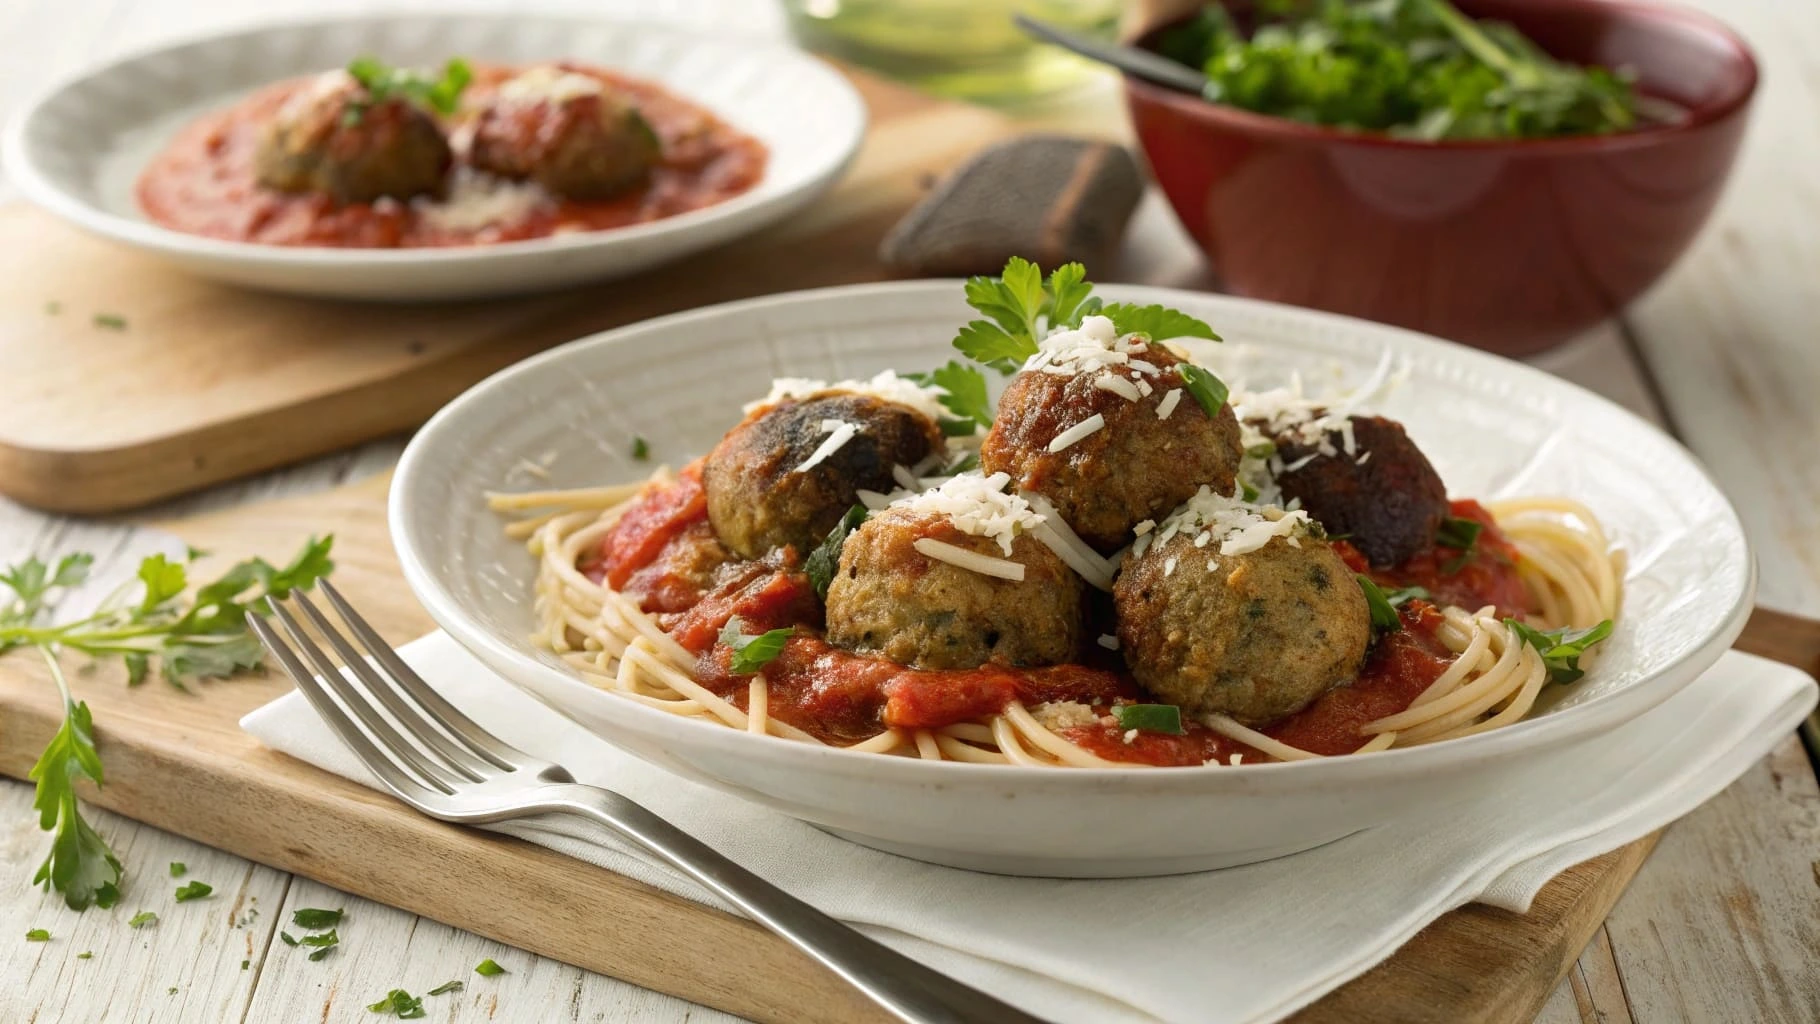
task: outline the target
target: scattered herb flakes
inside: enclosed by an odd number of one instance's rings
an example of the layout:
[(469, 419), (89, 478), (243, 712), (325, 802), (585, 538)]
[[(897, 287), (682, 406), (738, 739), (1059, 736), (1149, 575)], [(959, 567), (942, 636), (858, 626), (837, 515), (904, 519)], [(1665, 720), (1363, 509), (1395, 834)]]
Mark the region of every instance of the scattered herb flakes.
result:
[(475, 967), (475, 973), (488, 977), (510, 973), (490, 958), (486, 958)]
[(1177, 735), (1184, 734), (1180, 708), (1174, 705), (1160, 704), (1131, 704), (1117, 706), (1116, 717), (1120, 728), (1126, 730), (1136, 730)]
[(1177, 365), (1178, 372), (1186, 388), (1210, 418), (1217, 420), (1221, 409), (1229, 398), (1229, 388), (1217, 375), (1192, 363), (1182, 362)]
[(420, 998), (412, 997), (404, 989), (393, 989), (378, 1001), (367, 1006), (370, 1011), (382, 1014), (389, 1014), (400, 1019), (418, 1019), (426, 1016)]
[(1593, 626), (1578, 630), (1566, 627), (1547, 631), (1538, 630), (1514, 618), (1504, 618), (1504, 623), (1524, 641), (1535, 648), (1542, 655), (1548, 674), (1548, 681), (1552, 683), (1567, 684), (1577, 681), (1585, 674), (1579, 665), (1580, 658), (1593, 646), (1607, 639), (1613, 631), (1613, 620), (1607, 619)]
[(93, 322), (95, 327), (119, 331), (127, 330), (128, 322), (126, 318), (117, 314), (99, 313), (94, 315)]
[(313, 908), (300, 908), (293, 913), (292, 921), (295, 926), (309, 930), (319, 930), (336, 926), (342, 920), (344, 909), (337, 908), (333, 910)]
[(1385, 592), (1372, 580), (1364, 574), (1355, 575), (1367, 601), (1371, 626), (1375, 632), (1393, 632), (1402, 629), (1401, 616)]
[(297, 944), (314, 948), (315, 952), (310, 954), (309, 959), (313, 961), (319, 961), (327, 957), (335, 946), (339, 943), (338, 934), (334, 929), (322, 934), (304, 936)]
[(178, 988), (176, 986), (172, 986), (167, 989), (167, 995), (174, 995), (178, 992)]
[(1409, 600), (1416, 599), (1427, 601), (1433, 601), (1433, 595), (1426, 588), (1419, 586), (1410, 586), (1387, 592), (1386, 599), (1393, 608), (1399, 608)]
[(245, 971), (250, 969), (250, 959), (243, 959), (240, 966), (241, 971)]
[(631, 449), (631, 456), (635, 461), (647, 461), (650, 454), (649, 444), (643, 437), (634, 435)]
[(175, 878), (180, 877), (187, 873), (187, 866), (181, 862), (171, 862), (169, 865), (169, 871), (170, 877)]
[(459, 980), (451, 980), (430, 990), (427, 994), (431, 996), (436, 996), (452, 992), (458, 992), (463, 990), (465, 986), (463, 982)]
[(52, 300), (45, 302), (44, 311), (48, 315), (59, 315), (63, 310), (63, 306), (59, 301)]
[(1467, 552), (1472, 551), (1484, 525), (1473, 519), (1451, 516), (1444, 519), (1437, 531), (1436, 542), (1440, 545)]
[(46, 942), (50, 940), (51, 936), (48, 930), (41, 928), (35, 928), (28, 931), (25, 936), (27, 941), (32, 942)]
[(280, 936), (281, 940), (286, 944), (293, 947), (299, 945), (298, 940), (293, 936), (287, 932), (281, 931)]
[(728, 620), (719, 637), (720, 642), (731, 648), (730, 672), (741, 675), (756, 673), (780, 654), (786, 642), (794, 633), (794, 627), (783, 627), (755, 635), (743, 634), (744, 620), (736, 615)]
[(92, 951), (84, 951), (77, 954), (77, 959), (86, 960), (91, 959), (93, 955)]
[(175, 892), (175, 898), (177, 902), (181, 903), (204, 898), (212, 894), (213, 890), (209, 884), (197, 880), (193, 880), (178, 888)]
[(159, 921), (158, 915), (154, 912), (142, 910), (134, 915), (128, 922), (129, 928), (140, 929), (152, 925), (156, 925)]
[(809, 556), (804, 565), (804, 571), (819, 597), (825, 600), (828, 588), (836, 572), (846, 537), (866, 519), (869, 513), (865, 506), (856, 504), (852, 506), (826, 537)]

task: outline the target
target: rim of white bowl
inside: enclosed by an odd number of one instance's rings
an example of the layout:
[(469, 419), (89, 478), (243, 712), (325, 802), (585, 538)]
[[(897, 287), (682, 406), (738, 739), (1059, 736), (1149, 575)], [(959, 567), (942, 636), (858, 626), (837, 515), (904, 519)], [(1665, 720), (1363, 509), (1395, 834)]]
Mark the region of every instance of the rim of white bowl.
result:
[[(930, 760), (852, 752), (833, 746), (796, 743), (687, 719), (620, 698), (625, 715), (665, 728), (707, 730), (696, 735), (722, 737), (731, 750), (767, 762), (831, 759), (827, 764), (851, 769), (868, 765), (930, 781), (975, 778), (1043, 785), (1062, 784), (1180, 786), (1200, 790), (1217, 781), (1245, 787), (1269, 783), (1301, 787), (1434, 771), (1464, 761), (1484, 762), (1528, 755), (1561, 746), (1623, 724), (1653, 708), (1699, 677), (1735, 641), (1752, 609), (1758, 574), (1754, 549), (1731, 502), (1692, 453), (1653, 423), (1588, 389), (1519, 362), (1410, 330), (1332, 313), (1235, 296), (1218, 296), (1221, 300), (1253, 305), (1343, 329), (1390, 335), (1448, 346), (1466, 359), (1550, 387), (1565, 388), (1667, 440), (1722, 501), (1747, 563), (1744, 583), (1735, 602), (1681, 659), (1626, 687), (1563, 710), (1458, 739), (1355, 756), (1336, 756), (1297, 761), (1169, 767), (1161, 769), (1040, 767)], [(522, 653), (471, 618), (437, 582), (422, 557), (405, 507), (437, 432), (516, 377), (568, 358), (581, 349), (614, 344), (624, 335), (787, 304), (920, 292), (945, 299), (958, 292), (961, 279), (939, 279), (825, 287), (727, 302), (646, 320), (567, 342), (497, 371), (444, 406), (415, 434), (397, 464), (388, 498), (388, 528), (408, 586), (439, 626), (467, 650), (519, 664), (548, 680), (613, 698), (569, 672)], [(1189, 291), (1158, 286), (1106, 285), (1101, 290), (1122, 300), (1166, 302)]]
[[(479, 12), (423, 13), (377, 12), (331, 16), (285, 18), (221, 31), (201, 32), (138, 48), (58, 78), (29, 97), (0, 134), (0, 162), (24, 198), (85, 230), (133, 245), (181, 255), (268, 266), (333, 266), (338, 268), (482, 262), (602, 247), (687, 231), (703, 223), (740, 217), (759, 218), (777, 207), (799, 202), (837, 178), (851, 165), (869, 129), (869, 113), (856, 88), (830, 65), (778, 40), (693, 30), (653, 20), (554, 14), (495, 16)], [(770, 195), (759, 194), (764, 178), (752, 189), (716, 204), (650, 222), (616, 228), (481, 245), (387, 249), (322, 246), (291, 246), (227, 240), (192, 234), (105, 210), (65, 190), (36, 164), (25, 135), (44, 107), (69, 89), (118, 70), (125, 65), (187, 48), (226, 43), (285, 31), (357, 24), (428, 22), (518, 22), (528, 17), (539, 21), (612, 26), (629, 32), (761, 51), (819, 77), (818, 89), (845, 106), (854, 128), (834, 159), (808, 173), (796, 185)]]

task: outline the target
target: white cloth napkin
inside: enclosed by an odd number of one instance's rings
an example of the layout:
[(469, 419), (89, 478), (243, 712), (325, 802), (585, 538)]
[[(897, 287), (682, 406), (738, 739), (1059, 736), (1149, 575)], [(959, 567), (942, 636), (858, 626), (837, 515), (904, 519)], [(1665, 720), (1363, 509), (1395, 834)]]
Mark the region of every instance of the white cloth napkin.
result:
[[(1514, 769), (1497, 799), (1366, 832), (1293, 857), (1215, 872), (1153, 879), (1082, 881), (1007, 878), (933, 866), (862, 848), (772, 811), (670, 775), (610, 746), (491, 673), (446, 635), (437, 632), (401, 648), (404, 658), (456, 705), (513, 744), (569, 767), (584, 782), (612, 786), (761, 875), (920, 960), (1059, 1023), (1092, 1021), (1252, 1022), (1285, 1016), (1368, 969), (1448, 910), (1474, 900), (1525, 913), (1537, 890), (1562, 869), (1623, 845), (1677, 819), (1720, 791), (1762, 757), (1815, 706), (1816, 684), (1798, 671), (1747, 654), (1729, 653), (1707, 674), (1649, 715), (1581, 747)], [(698, 901), (715, 902), (686, 879), (588, 824), (556, 818), (499, 827), (503, 831)], [(241, 726), (270, 747), (377, 789), (377, 783), (295, 692), (250, 713)]]

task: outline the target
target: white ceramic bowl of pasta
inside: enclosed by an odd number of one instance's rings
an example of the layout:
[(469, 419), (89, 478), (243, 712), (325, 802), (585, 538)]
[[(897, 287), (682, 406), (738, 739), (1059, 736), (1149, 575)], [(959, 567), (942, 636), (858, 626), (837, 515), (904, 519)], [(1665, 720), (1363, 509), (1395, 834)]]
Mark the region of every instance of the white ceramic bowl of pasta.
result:
[(948, 358), (954, 327), (969, 317), (957, 282), (916, 282), (788, 294), (677, 315), (581, 340), (519, 364), (478, 385), (439, 413), (410, 443), (393, 484), (389, 521), (407, 580), (436, 621), (501, 675), (615, 744), (664, 767), (881, 849), (948, 865), (1007, 873), (1090, 877), (1164, 874), (1232, 865), (1304, 850), (1436, 804), (1496, 790), (1509, 760), (1600, 738), (1673, 694), (1716, 660), (1740, 631), (1754, 590), (1754, 565), (1736, 514), (1687, 451), (1639, 418), (1588, 392), (1520, 364), (1394, 328), (1242, 299), (1158, 289), (1102, 287), (1109, 297), (1174, 305), (1211, 322), (1228, 340), (1200, 358), (1259, 387), (1297, 368), (1313, 379), (1365, 380), (1386, 352), (1409, 367), (1408, 379), (1374, 407), (1404, 422), (1458, 496), (1561, 494), (1584, 500), (1628, 554), (1624, 614), (1595, 669), (1524, 722), (1463, 739), (1375, 754), (1278, 764), (1102, 770), (930, 762), (795, 743), (667, 714), (593, 687), (531, 643), (533, 560), (484, 503), (482, 491), (592, 485), (638, 479), (650, 471), (628, 453), (632, 436), (649, 438), (654, 458), (678, 465), (708, 450), (773, 376), (852, 377), (931, 366)]
[[(53, 86), (23, 108), (5, 131), (3, 162), (24, 197), (91, 233), (144, 250), (193, 272), (237, 284), (322, 297), (388, 300), (471, 298), (549, 289), (632, 274), (744, 235), (781, 220), (825, 191), (848, 165), (865, 133), (866, 112), (857, 92), (830, 66), (778, 42), (711, 35), (638, 22), (517, 14), (400, 14), (272, 24), (165, 46), (112, 61)], [(204, 238), (160, 226), (146, 219), (133, 194), (139, 173), (184, 125), (273, 81), (341, 66), (366, 53), (400, 66), (438, 66), (451, 55), (510, 65), (569, 58), (654, 81), (762, 141), (770, 151), (764, 175), (753, 189), (713, 206), (644, 224), (502, 244), (430, 249), (361, 249), (265, 245)]]

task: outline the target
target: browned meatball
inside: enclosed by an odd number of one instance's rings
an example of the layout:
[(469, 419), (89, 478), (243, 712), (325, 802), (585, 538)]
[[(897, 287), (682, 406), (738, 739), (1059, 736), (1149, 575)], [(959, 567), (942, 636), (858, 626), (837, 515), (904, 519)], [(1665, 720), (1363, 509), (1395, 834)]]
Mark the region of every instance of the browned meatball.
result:
[(1273, 721), (1302, 710), (1330, 688), (1356, 678), (1371, 638), (1368, 606), (1354, 575), (1328, 544), (1313, 537), (1275, 538), (1249, 554), (1218, 555), (1218, 543), (1197, 549), (1192, 534), (1183, 533), (1128, 560), (1114, 586), (1120, 648), (1135, 679), (1156, 696), (1193, 713), (1222, 713), (1251, 726)]
[[(1031, 369), (1014, 376), (999, 402), (995, 421), (981, 448), (981, 466), (987, 473), (1008, 472), (1018, 489), (1042, 494), (1079, 536), (1102, 553), (1114, 552), (1130, 541), (1133, 528), (1144, 520), (1161, 518), (1205, 484), (1225, 494), (1231, 491), (1242, 454), (1239, 426), (1229, 405), (1211, 417), (1184, 388), (1176, 366), (1183, 361), (1156, 344), (1135, 358), (1153, 365), (1155, 370), (1091, 369), (1065, 376)], [(1095, 415), (1103, 417), (1104, 427), (1057, 452), (1048, 450), (1058, 435)], [(1134, 374), (1150, 390), (1134, 400), (1099, 383), (1109, 375), (1135, 387)], [(1159, 408), (1169, 408), (1168, 417), (1159, 416)]]
[(341, 204), (373, 202), (385, 196), (400, 199), (441, 193), (453, 158), (445, 134), (432, 117), (401, 98), (372, 102), (368, 92), (350, 77), (336, 71), (306, 86), (282, 107), (261, 133), (255, 154), (256, 175), (262, 185), (285, 192), (325, 194)]
[(473, 166), (504, 178), (533, 180), (556, 195), (579, 200), (605, 199), (643, 181), (661, 153), (658, 137), (637, 110), (609, 91), (604, 82), (591, 76), (550, 67), (537, 67), (505, 82), (476, 118), (468, 157)]
[(1285, 500), (1296, 499), (1331, 534), (1345, 537), (1377, 568), (1400, 564), (1416, 553), (1432, 549), (1438, 529), (1450, 512), (1445, 485), (1433, 467), (1398, 422), (1380, 417), (1352, 416), (1351, 421), (1355, 454), (1348, 455), (1337, 430), (1325, 435), (1337, 454), (1321, 455), (1318, 444), (1300, 440), (1293, 431), (1277, 439), (1278, 454), (1287, 468), (1276, 477)]
[[(744, 558), (755, 558), (789, 544), (805, 555), (829, 533), (845, 512), (857, 502), (857, 490), (893, 491), (893, 466), (915, 466), (944, 443), (938, 426), (926, 416), (911, 408), (864, 394), (828, 391), (778, 403), (756, 411), (723, 437), (707, 457), (702, 473), (710, 521), (723, 544)], [(798, 471), (832, 435), (822, 424), (830, 419), (852, 424), (859, 429), (847, 442), (807, 470)]]
[[(1075, 661), (1080, 644), (1082, 615), (1082, 581), (1044, 544), (1026, 532), (1015, 539), (1009, 557), (995, 539), (963, 533), (947, 516), (894, 506), (873, 515), (845, 540), (837, 573), (829, 585), (826, 607), (828, 641), (853, 651), (877, 654), (897, 663), (924, 669), (967, 669), (989, 663), (1011, 666), (1039, 666)], [(1022, 581), (993, 577), (929, 557), (913, 546), (920, 538), (930, 538), (990, 557), (1013, 561), (1025, 567)]]

